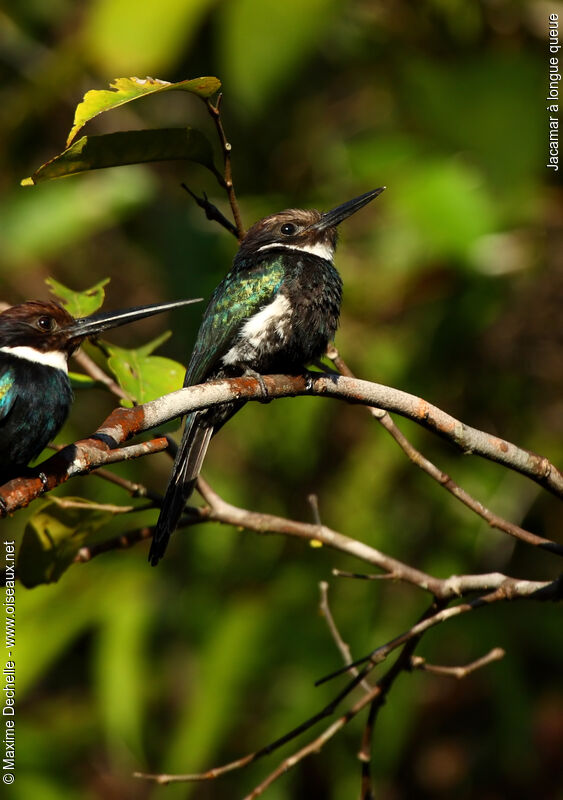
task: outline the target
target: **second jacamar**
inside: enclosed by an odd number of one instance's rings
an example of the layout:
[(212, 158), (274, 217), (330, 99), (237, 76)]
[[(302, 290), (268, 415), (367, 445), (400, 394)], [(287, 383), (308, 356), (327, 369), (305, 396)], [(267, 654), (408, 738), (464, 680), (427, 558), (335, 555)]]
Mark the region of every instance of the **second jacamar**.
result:
[(0, 484), (27, 472), (26, 467), (31, 460), (35, 459), (61, 428), (68, 414), (73, 396), (68, 374), (67, 361), (85, 338), (98, 335), (106, 330), (189, 304), (199, 300), (185, 300), (100, 313), (76, 320), (56, 302), (32, 301), (13, 306), (0, 313)]
[[(324, 353), (337, 328), (342, 294), (342, 281), (333, 264), (338, 225), (381, 193), (384, 187), (366, 193), (324, 213), (313, 210), (288, 209), (260, 220), (251, 227), (242, 240), (231, 269), (215, 290), (205, 312), (185, 377), (184, 386), (194, 385), (210, 380), (253, 374), (283, 373), (297, 374)], [(149, 561), (154, 567), (164, 554), (168, 541), (195, 486), (211, 437), (245, 402), (234, 402), (189, 414), (150, 548)]]

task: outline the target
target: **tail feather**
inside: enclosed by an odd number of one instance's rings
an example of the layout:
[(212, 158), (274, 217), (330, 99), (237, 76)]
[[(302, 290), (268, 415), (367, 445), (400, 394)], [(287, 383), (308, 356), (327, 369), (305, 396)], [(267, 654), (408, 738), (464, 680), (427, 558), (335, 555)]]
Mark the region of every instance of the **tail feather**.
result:
[(204, 423), (199, 412), (189, 416), (186, 420), (182, 441), (175, 459), (171, 478), (168, 485), (152, 541), (148, 559), (152, 566), (156, 566), (165, 553), (170, 536), (176, 528), (185, 505), (194, 490), (209, 443), (214, 431), (214, 427)]

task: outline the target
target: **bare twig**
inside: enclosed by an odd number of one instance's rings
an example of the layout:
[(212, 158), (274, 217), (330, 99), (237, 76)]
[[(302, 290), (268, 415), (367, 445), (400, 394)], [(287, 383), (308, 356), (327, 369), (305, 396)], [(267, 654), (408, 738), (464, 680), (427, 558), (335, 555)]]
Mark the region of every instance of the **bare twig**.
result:
[(194, 200), (199, 207), (203, 209), (208, 220), (217, 222), (223, 227), (237, 238), (238, 238), (239, 234), (238, 230), (234, 224), (228, 220), (216, 206), (208, 200), (207, 194), (204, 192), (201, 198), (197, 195), (183, 182), (181, 186)]
[(128, 492), (132, 497), (145, 498), (151, 500), (153, 504), (160, 506), (163, 498), (161, 494), (153, 491), (142, 484), (128, 480), (103, 468), (98, 468), (92, 474), (98, 478), (118, 486)]
[(237, 238), (241, 241), (245, 233), (232, 179), (231, 155), (232, 147), (226, 136), (222, 122), (220, 110), (222, 94), (219, 94), (216, 104), (213, 104), (211, 100), (207, 99), (206, 104), (209, 113), (214, 121), (215, 125), (223, 151), (224, 165), (224, 177), (218, 176), (220, 184), (226, 190), (236, 226)]
[(75, 360), (79, 363), (83, 370), (92, 378), (103, 384), (116, 396), (121, 399), (131, 400), (128, 394), (100, 367), (94, 361), (83, 349), (79, 349), (73, 356)]
[(362, 580), (394, 580), (400, 577), (392, 573), (383, 573), (373, 574), (355, 573), (334, 568), (332, 569), (332, 573), (335, 577), (357, 579)]
[[(319, 582), (320, 596), (320, 610), (326, 621), (331, 635), (342, 657), (345, 664), (352, 665), (352, 658), (350, 649), (348, 645), (342, 638), (333, 618), (328, 601), (328, 591), (329, 585), (326, 581)], [(370, 683), (364, 679), (360, 684), (365, 691), (371, 691), (372, 687)], [(358, 669), (350, 665), (349, 671), (354, 677), (358, 675)]]
[[(443, 609), (381, 646), (373, 650), (369, 655), (355, 661), (352, 665), (357, 666), (368, 663), (375, 666), (381, 663), (396, 649), (412, 639), (421, 635), (429, 629), (450, 619), (497, 602), (527, 599), (534, 599), (540, 601), (563, 601), (563, 575), (559, 578), (550, 582), (523, 581), (513, 578), (507, 578), (493, 591), (482, 595), (470, 601)], [(349, 666), (339, 669), (317, 681), (316, 685), (320, 685), (349, 670)], [(461, 581), (466, 576), (460, 576)]]
[(118, 549), (126, 549), (132, 546), (136, 543), (152, 537), (153, 532), (152, 528), (144, 527), (132, 532), (128, 533), (110, 540), (93, 546), (80, 548), (74, 559), (74, 563), (85, 563), (91, 560), (95, 556), (108, 551)]
[(458, 679), (462, 679), (473, 672), (495, 661), (502, 659), (505, 655), (505, 651), (501, 648), (497, 647), (482, 657), (464, 666), (447, 667), (440, 665), (434, 665), (427, 663), (425, 659), (419, 656), (414, 656), (411, 658), (410, 669), (424, 671), (443, 676), (450, 676)]

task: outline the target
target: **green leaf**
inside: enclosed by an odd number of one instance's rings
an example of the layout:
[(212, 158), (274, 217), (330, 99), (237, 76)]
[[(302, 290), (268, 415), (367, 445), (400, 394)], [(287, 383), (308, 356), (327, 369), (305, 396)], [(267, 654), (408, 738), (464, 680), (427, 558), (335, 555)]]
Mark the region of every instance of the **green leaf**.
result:
[(215, 173), (212, 148), (207, 138), (199, 131), (189, 128), (170, 128), (119, 132), (97, 136), (84, 136), (61, 153), (44, 164), (29, 177), (21, 181), (21, 186), (32, 186), (42, 181), (54, 179), (92, 170), (138, 163), (173, 160), (185, 160), (198, 163)]
[(111, 90), (90, 90), (84, 96), (83, 100), (76, 108), (73, 126), (65, 143), (69, 147), (80, 129), (95, 116), (145, 96), (172, 90), (186, 91), (203, 98), (208, 98), (217, 92), (222, 84), (216, 77), (204, 77), (173, 83), (149, 77), (142, 79), (135, 77), (128, 78), (117, 78), (110, 84)]
[(63, 306), (73, 317), (78, 318), (89, 316), (99, 309), (103, 304), (105, 297), (104, 287), (109, 283), (110, 278), (105, 278), (98, 283), (86, 290), (81, 292), (73, 291), (57, 281), (53, 278), (47, 278), (45, 281), (49, 287), (52, 294), (60, 300)]
[(69, 371), (68, 376), (73, 390), (80, 389), (87, 389), (101, 386), (102, 384), (98, 381), (85, 374), (73, 372)]
[(152, 352), (172, 334), (168, 332), (140, 348), (130, 350), (106, 343), (105, 346), (110, 354), (108, 361), (108, 365), (122, 389), (131, 397), (139, 403), (144, 403), (182, 388), (185, 371), (185, 367), (179, 363), (170, 359), (158, 356), (153, 356)]
[(91, 545), (101, 538), (97, 534), (102, 527), (113, 518), (117, 510), (115, 507), (103, 506), (81, 498), (65, 498), (61, 500), (53, 497), (44, 502), (39, 510), (27, 522), (18, 556), (17, 571), (22, 584), (29, 588), (45, 583), (56, 582), (70, 565), (81, 547)]

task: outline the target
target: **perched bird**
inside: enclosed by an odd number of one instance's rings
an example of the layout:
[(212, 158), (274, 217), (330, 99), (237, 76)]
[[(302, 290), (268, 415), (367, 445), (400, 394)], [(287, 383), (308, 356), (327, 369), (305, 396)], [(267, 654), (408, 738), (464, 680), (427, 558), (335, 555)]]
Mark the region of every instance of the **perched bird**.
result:
[(97, 335), (109, 329), (194, 302), (199, 300), (185, 300), (96, 314), (77, 320), (55, 302), (32, 301), (11, 307), (0, 313), (0, 484), (25, 473), (27, 464), (37, 456), (62, 427), (71, 406), (73, 395), (68, 375), (67, 361), (86, 337)]
[[(381, 193), (384, 187), (368, 192), (323, 214), (315, 210), (285, 210), (256, 222), (244, 236), (229, 272), (215, 290), (205, 311), (183, 385), (189, 386), (216, 379), (252, 374), (284, 373), (299, 374), (305, 367), (323, 354), (338, 325), (343, 283), (333, 264), (338, 225)], [(149, 561), (154, 567), (165, 553), (169, 537), (176, 527), (185, 504), (194, 489), (211, 437), (244, 403), (239, 401), (190, 414), (186, 418), (184, 431), (149, 552)]]

